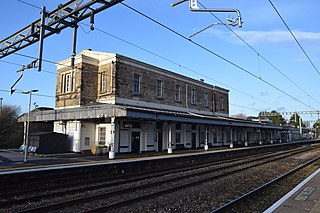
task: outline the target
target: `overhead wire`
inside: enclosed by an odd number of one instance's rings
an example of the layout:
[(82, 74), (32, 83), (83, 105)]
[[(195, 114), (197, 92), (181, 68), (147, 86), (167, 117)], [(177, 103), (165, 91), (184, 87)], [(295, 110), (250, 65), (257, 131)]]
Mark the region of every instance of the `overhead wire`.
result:
[(278, 15), (281, 20), (286, 27), (288, 31), (289, 31), (291, 35), (294, 39), (300, 48), (311, 64), (315, 70), (318, 74), (319, 76), (320, 74), (320, 72), (319, 71), (308, 55), (307, 53), (302, 46), (298, 40), (289, 27), (277, 9), (274, 5), (271, 0), (269, 0), (269, 2), (275, 11)]
[[(181, 65), (164, 57), (154, 53), (150, 51), (140, 47), (131, 43), (129, 43), (129, 44), (137, 47), (152, 54), (156, 55), (161, 58), (171, 62), (181, 67)], [(169, 30), (177, 34), (182, 37), (185, 37), (182, 34), (178, 33), (175, 31), (170, 29), (163, 25), (159, 22), (157, 23), (167, 28)], [(242, 93), (247, 95), (251, 97), (252, 96), (248, 94), (234, 88), (233, 89), (235, 90)], [(35, 57), (28, 56), (20, 54), (16, 54), (19, 55), (35, 59)], [(270, 106), (270, 103), (268, 103), (258, 98), (254, 98), (256, 99), (263, 102), (269, 104)], [(232, 62), (227, 60), (227, 62), (228, 62), (236, 66), (238, 65), (232, 63)], [(51, 63), (56, 63), (51, 61), (45, 60), (44, 61)], [(124, 42), (128, 43), (128, 42), (122, 39), (118, 38), (116, 38), (122, 40)], [(45, 71), (53, 74), (57, 74), (52, 72), (47, 71)], [(37, 8), (41, 9), (42, 8), (38, 7), (34, 6)], [(114, 37), (112, 34), (109, 34), (109, 36), (113, 36)], [(201, 74), (202, 73), (196, 72), (197, 74)], [(123, 3), (121, 3), (127, 6), (129, 6)], [(21, 2), (26, 3), (28, 2), (25, 2), (21, 1)], [(108, 34), (109, 33), (103, 32), (104, 33)], [(219, 57), (219, 55), (215, 55), (218, 57)], [(196, 43), (194, 42), (190, 41), (193, 43)], [(240, 68), (241, 70), (241, 67), (237, 67)], [(213, 51), (212, 53), (214, 54)], [(99, 30), (98, 28), (97, 30)], [(100, 31), (102, 31), (101, 29)], [(185, 66), (184, 68), (186, 68)], [(193, 71), (192, 69), (191, 71)], [(222, 84), (221, 82), (220, 84)]]
[[(0, 62), (9, 64), (18, 66), (22, 67), (25, 65), (17, 63), (8, 61), (6, 60), (0, 59)], [(42, 69), (43, 72), (50, 73), (55, 75), (58, 73)], [(22, 56), (27, 57), (27, 55), (18, 54), (16, 53), (12, 53), (15, 54)], [(28, 58), (31, 58), (36, 59), (38, 58), (28, 56)]]
[[(153, 52), (139, 46), (120, 38), (113, 35), (97, 28), (95, 29), (97, 30), (119, 40), (135, 47), (147, 52), (160, 58), (176, 65), (185, 69), (193, 72), (199, 75), (203, 76), (216, 82), (220, 84), (228, 87), (238, 92), (248, 96), (253, 98), (253, 96), (249, 94), (237, 89), (218, 81), (205, 75), (204, 75), (201, 73), (179, 64), (171, 60)], [(30, 3), (20, 0), (16, 0), (31, 6), (32, 6), (41, 10), (41, 7), (39, 7)], [(276, 106), (276, 105), (266, 102), (266, 101), (259, 98), (254, 97), (255, 98), (255, 99), (272, 106)], [(83, 25), (90, 26), (86, 24), (80, 22), (80, 26), (83, 31), (87, 34), (89, 33), (82, 28), (81, 24)], [(46, 62), (53, 63), (55, 62), (48, 61)], [(47, 71), (45, 72), (49, 72), (49, 73), (51, 72)], [(35, 57), (30, 57), (33, 58)]]
[[(259, 58), (261, 58), (266, 62), (273, 68), (278, 72), (290, 82), (294, 85), (301, 91), (312, 99), (317, 103), (320, 104), (320, 102), (316, 99), (311, 96), (300, 86), (292, 80), (278, 68), (265, 57), (260, 53), (252, 46), (247, 42), (238, 34), (227, 25), (223, 25), (230, 31), (239, 39), (246, 45), (254, 52), (258, 55)], [(221, 23), (223, 23), (222, 20), (213, 13), (211, 12), (208, 13), (210, 14), (214, 17)], [(206, 8), (202, 3), (198, 1), (198, 4), (202, 6), (202, 7), (206, 9)], [(259, 76), (261, 77), (260, 73), (260, 69), (259, 72)], [(260, 68), (260, 62), (259, 64), (259, 70)]]
[[(216, 82), (220, 84), (228, 87), (238, 92), (248, 96), (252, 98), (253, 96), (249, 94), (237, 89), (218, 81), (205, 75), (204, 75), (201, 73), (179, 64), (171, 60), (153, 52), (139, 46), (120, 38), (113, 35), (97, 28), (95, 29), (97, 30), (112, 37), (117, 39), (128, 44), (140, 49), (144, 51), (154, 55), (160, 58), (176, 65), (185, 69), (193, 72), (199, 75), (203, 76)], [(41, 7), (39, 7), (33, 4), (20, 0), (16, 0), (18, 1), (38, 9), (41, 10)], [(88, 26), (90, 25), (85, 24), (80, 22), (80, 26), (83, 31), (87, 34), (91, 31), (85, 31), (82, 26), (83, 25)], [(34, 59), (38, 59), (37, 58), (30, 56), (25, 55), (17, 53), (14, 54), (18, 55)], [(254, 97), (256, 99), (266, 104), (276, 106), (263, 100), (259, 98)], [(57, 75), (56, 74), (55, 72), (54, 72), (42, 70), (44, 72), (45, 72)], [(49, 61), (44, 59), (43, 61), (56, 64), (55, 62)]]
[(42, 8), (28, 2), (21, 0), (17, 0), (17, 1), (25, 4), (30, 6), (41, 10)]
[(19, 66), (23, 66), (23, 65), (13, 62), (12, 62), (5, 60), (1, 59), (0, 62), (9, 64)]
[[(231, 86), (216, 80), (211, 77), (208, 76), (195, 70), (180, 64), (167, 58), (156, 53), (146, 49), (133, 43), (123, 39), (119, 37), (109, 33), (96, 27), (95, 28), (96, 30), (109, 36), (128, 44), (146, 52), (162, 59), (180, 67), (187, 70), (197, 74), (201, 76), (211, 80), (221, 85), (225, 86), (234, 91), (236, 91), (249, 97), (252, 97), (257, 100), (268, 105), (277, 107), (277, 106), (271, 103), (266, 102), (266, 101), (256, 97), (254, 97), (251, 95), (245, 92), (235, 88)], [(84, 24), (85, 25), (89, 26), (90, 25)]]
[[(139, 83), (143, 86), (147, 86), (151, 88), (155, 88), (156, 85), (151, 83), (152, 82), (147, 80), (141, 79), (143, 80)], [(72, 69), (73, 67), (70, 65), (59, 63), (54, 62), (46, 59), (43, 59), (43, 61), (49, 63), (53, 63), (57, 65), (63, 66), (63, 67)], [(95, 73), (99, 74), (103, 71), (97, 71), (89, 69), (88, 69), (81, 67), (81, 71), (85, 73)], [(163, 86), (162, 89), (165, 92), (167, 92), (167, 94), (172, 94), (172, 89), (171, 89), (167, 87)], [(37, 58), (35, 57), (26, 55), (18, 53), (20, 54), (17, 55), (24, 57), (33, 58)], [(114, 56), (110, 56), (110, 57), (104, 59), (106, 60), (114, 58)], [(106, 74), (107, 77), (112, 77), (112, 75), (110, 74)], [(76, 68), (74, 69), (78, 69), (80, 68)], [(22, 91), (21, 89), (20, 91)]]
[(243, 106), (235, 104), (230, 103), (230, 105), (236, 106), (237, 107), (251, 110), (259, 112), (261, 112), (261, 110), (253, 108)]
[[(271, 106), (277, 107), (277, 106), (262, 99), (253, 96), (245, 92), (235, 88), (229, 85), (227, 85), (201, 73), (185, 66), (178, 63), (165, 57), (151, 51), (147, 49), (132, 43), (128, 41), (111, 34), (103, 30), (96, 27), (95, 26), (95, 30), (112, 37), (121, 41), (151, 54), (169, 62), (178, 66), (185, 69), (207, 78), (208, 79), (212, 80), (233, 90), (245, 95), (249, 97), (252, 97), (257, 100), (263, 103), (267, 104)], [(72, 66), (70, 65), (60, 64), (56, 62), (47, 59), (43, 59), (43, 61), (48, 63), (65, 66), (66, 67), (72, 68)], [(13, 53), (16, 55), (32, 59), (37, 59), (37, 57), (27, 55), (19, 53)], [(57, 74), (56, 72), (52, 72), (44, 70), (42, 71), (53, 74)], [(84, 72), (88, 71), (89, 72), (93, 72), (90, 70), (83, 69)], [(83, 23), (81, 23), (81, 24), (89, 27), (90, 25)]]
[[(150, 87), (155, 88), (155, 85), (150, 83), (150, 81), (143, 81), (142, 80), (141, 85), (145, 86), (149, 86)], [(251, 108), (230, 103), (230, 105), (236, 106), (239, 107), (256, 111), (260, 111), (257, 109)], [(84, 68), (83, 67), (81, 71), (85, 72), (96, 73), (100, 73), (102, 72), (86, 69)], [(64, 64), (58, 63), (56, 63), (55, 64), (63, 66), (67, 68), (73, 68), (71, 67), (73, 66)], [(169, 93), (172, 93), (172, 90), (169, 88), (163, 87), (163, 91), (165, 91)], [(44, 59), (44, 61), (49, 63), (53, 63), (55, 62), (49, 61), (51, 60)], [(258, 100), (260, 99), (258, 99), (254, 97), (249, 95), (250, 94), (245, 94), (247, 95)], [(259, 101), (263, 102), (270, 105), (270, 104), (262, 100)], [(19, 56), (26, 56), (23, 54), (19, 54)], [(113, 56), (109, 58), (106, 58), (106, 60), (113, 58)], [(111, 75), (106, 74), (106, 76), (110, 77)], [(8, 90), (4, 90), (2, 91), (8, 92)], [(30, 59), (30, 57), (32, 58), (34, 57), (28, 56)], [(50, 97), (55, 97), (53, 96), (47, 96)], [(18, 90), (18, 89), (16, 90), (21, 91), (23, 90)]]
[[(55, 96), (47, 95), (45, 94), (33, 93), (31, 94), (37, 96), (42, 97), (55, 98)], [(16, 89), (16, 93), (23, 94), (24, 90), (18, 89)], [(9, 93), (10, 91), (11, 90), (1, 89), (0, 88), (0, 92), (5, 92)]]
[(315, 110), (314, 108), (304, 103), (304, 102), (293, 96), (281, 89), (269, 82), (263, 79), (237, 64), (215, 52), (204, 46), (192, 40), (173, 29), (165, 25), (151, 17), (132, 7), (122, 2), (119, 3), (123, 5), (129, 9), (146, 18), (164, 28), (173, 33), (186, 40), (190, 42), (196, 46), (217, 57), (235, 67), (255, 78), (259, 80), (273, 88), (278, 91), (286, 95), (296, 101), (307, 107), (312, 109)]

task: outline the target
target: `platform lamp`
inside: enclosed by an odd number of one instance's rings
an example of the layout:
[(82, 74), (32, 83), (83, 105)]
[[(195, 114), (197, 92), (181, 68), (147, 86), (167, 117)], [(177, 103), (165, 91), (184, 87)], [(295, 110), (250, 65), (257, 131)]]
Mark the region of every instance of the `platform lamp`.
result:
[(2, 115), (2, 102), (3, 98), (1, 96), (0, 98), (0, 118)]
[(24, 154), (24, 163), (27, 163), (28, 150), (29, 138), (29, 131), (30, 121), (30, 117), (31, 103), (32, 93), (38, 92), (40, 90), (31, 90), (27, 91), (24, 91), (21, 93), (25, 94), (29, 94), (29, 105), (28, 110), (27, 125), (26, 136), (26, 140)]

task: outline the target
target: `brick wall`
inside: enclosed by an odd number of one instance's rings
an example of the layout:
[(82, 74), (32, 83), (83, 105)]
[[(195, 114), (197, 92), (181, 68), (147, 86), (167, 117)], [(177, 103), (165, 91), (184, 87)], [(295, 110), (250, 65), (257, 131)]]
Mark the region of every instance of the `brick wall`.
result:
[[(111, 62), (113, 63), (110, 63), (99, 66), (98, 70), (99, 70), (98, 78), (97, 83), (98, 99), (103, 100), (109, 100), (114, 99), (116, 91), (115, 87), (116, 83), (115, 69), (115, 63)], [(106, 77), (106, 87), (105, 91), (101, 91), (101, 74), (104, 73), (105, 73)]]
[(75, 82), (74, 86), (74, 90), (71, 92), (65, 93), (63, 90), (64, 85), (62, 75), (65, 75), (70, 73), (73, 71), (68, 67), (60, 69), (57, 72), (56, 90), (56, 94), (55, 107), (57, 108), (80, 105), (80, 95), (81, 89), (80, 91), (79, 83), (81, 80), (81, 76), (79, 70), (75, 69), (74, 72), (74, 82)]
[(56, 95), (55, 108), (78, 106), (87, 104), (91, 102), (95, 102), (97, 100), (97, 96), (98, 66), (93, 65), (84, 63), (76, 64), (75, 67), (76, 67), (73, 71), (72, 92), (65, 92), (63, 89), (64, 85), (62, 76), (67, 74), (72, 73), (71, 67), (62, 68), (57, 71)]
[(98, 90), (98, 66), (84, 63), (81, 63), (83, 64), (79, 66), (79, 70), (81, 70), (81, 96), (80, 105), (85, 105), (91, 102), (96, 102), (97, 98)]
[[(194, 79), (172, 72), (132, 59), (119, 55), (112, 60), (99, 66), (97, 65), (102, 62), (97, 59), (86, 56), (85, 59), (90, 58), (89, 62), (82, 61), (81, 63), (76, 64), (77, 69), (74, 69), (74, 81), (73, 90), (67, 93), (63, 92), (62, 75), (72, 71), (70, 67), (58, 69), (56, 89), (56, 108), (85, 105), (91, 102), (101, 102), (115, 100), (118, 98), (154, 104), (155, 107), (158, 104), (182, 108), (187, 108), (195, 110), (221, 113), (225, 114), (229, 114), (229, 109), (228, 90), (208, 84), (202, 81)], [(134, 74), (141, 75), (140, 94), (134, 94)], [(163, 95), (160, 99), (156, 93), (157, 79), (163, 82)], [(105, 72), (106, 82), (106, 89), (101, 92), (101, 73)], [(181, 89), (181, 97), (180, 101), (176, 101), (175, 93), (177, 84)], [(196, 95), (195, 104), (191, 104), (191, 90), (194, 90)], [(204, 93), (208, 93), (207, 106), (204, 103)]]
[[(117, 86), (116, 84), (117, 97), (153, 103), (185, 108), (187, 107), (191, 109), (213, 112), (219, 112), (228, 114), (229, 110), (228, 103), (228, 91), (222, 88), (215, 90), (213, 86), (201, 81), (196, 80), (149, 65), (144, 64), (145, 67), (131, 65), (117, 61), (116, 68)], [(134, 94), (133, 89), (134, 85), (133, 79), (134, 74), (138, 74), (141, 75), (141, 90), (140, 94)], [(163, 83), (163, 98), (157, 98), (156, 91), (157, 80), (161, 80)], [(176, 85), (180, 85), (181, 89), (181, 101), (175, 101), (175, 95)], [(191, 89), (195, 90), (196, 96), (196, 100), (195, 104), (191, 104)], [(204, 93), (208, 93), (208, 102), (207, 106), (204, 105)], [(223, 97), (224, 105), (222, 110), (221, 97)], [(186, 86), (187, 88), (187, 104), (186, 101)], [(151, 71), (155, 69), (159, 72)], [(213, 97), (216, 100), (213, 102)]]

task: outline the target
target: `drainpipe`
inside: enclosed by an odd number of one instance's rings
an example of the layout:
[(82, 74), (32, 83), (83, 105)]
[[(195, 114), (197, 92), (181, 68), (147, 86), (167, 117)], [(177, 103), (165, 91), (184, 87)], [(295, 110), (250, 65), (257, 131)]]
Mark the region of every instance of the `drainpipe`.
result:
[(215, 97), (215, 90), (213, 90), (212, 99), (212, 110), (214, 114), (216, 111)]
[(188, 101), (188, 84), (186, 83), (185, 95), (186, 103), (185, 101), (187, 112), (189, 112)]

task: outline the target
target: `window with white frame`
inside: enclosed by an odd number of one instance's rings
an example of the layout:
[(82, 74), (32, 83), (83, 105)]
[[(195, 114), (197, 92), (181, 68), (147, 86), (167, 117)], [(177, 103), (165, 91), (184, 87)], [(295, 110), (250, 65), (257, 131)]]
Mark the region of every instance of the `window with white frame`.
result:
[(175, 88), (175, 100), (177, 101), (181, 101), (181, 86), (180, 85), (176, 85)]
[(203, 96), (203, 102), (204, 106), (206, 106), (207, 108), (208, 104), (208, 93), (204, 93)]
[(68, 93), (73, 91), (73, 81), (72, 74), (71, 72), (69, 73), (65, 73), (61, 75), (61, 92), (64, 93)]
[(69, 74), (66, 74), (65, 83), (66, 81), (65, 86), (65, 92), (68, 93), (66, 92), (71, 92), (72, 90), (72, 77), (71, 73), (67, 73)]
[(106, 72), (102, 72), (100, 75), (100, 92), (104, 93), (105, 91), (106, 93)]
[(106, 127), (99, 127), (98, 132), (99, 143), (100, 145), (104, 145), (106, 142)]
[(224, 110), (225, 106), (224, 105), (224, 97), (220, 97), (221, 109), (222, 110)]
[(163, 98), (163, 81), (161, 80), (157, 80), (156, 90), (156, 94), (157, 98)]
[(196, 104), (196, 91), (193, 89), (191, 89), (191, 104)]
[(90, 137), (85, 137), (85, 146), (90, 146)]
[(137, 74), (134, 74), (134, 94), (140, 94), (140, 87), (141, 79), (141, 75)]

